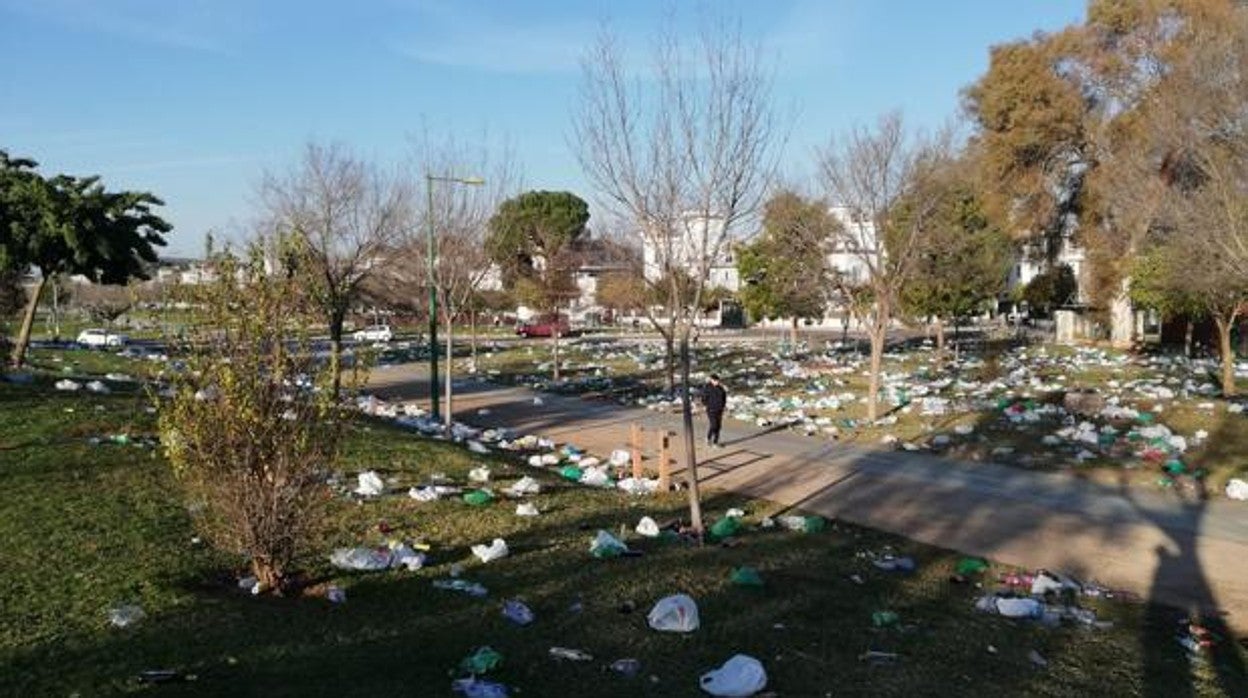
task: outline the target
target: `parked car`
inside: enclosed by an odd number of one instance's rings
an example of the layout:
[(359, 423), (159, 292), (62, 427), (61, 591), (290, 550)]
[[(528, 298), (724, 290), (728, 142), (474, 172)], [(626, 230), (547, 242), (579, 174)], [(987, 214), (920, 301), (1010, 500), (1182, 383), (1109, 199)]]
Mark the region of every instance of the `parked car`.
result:
[(106, 330), (93, 328), (84, 330), (77, 337), (77, 343), (85, 347), (92, 348), (105, 348), (122, 347), (128, 342), (128, 338), (124, 335)]
[(357, 342), (389, 342), (393, 340), (393, 333), (390, 325), (374, 325), (357, 330), (353, 335), (353, 339)]
[(551, 337), (556, 332), (561, 336), (571, 336), (575, 333), (571, 328), (566, 317), (561, 316), (557, 319), (552, 316), (535, 319), (518, 325), (515, 331), (521, 337)]

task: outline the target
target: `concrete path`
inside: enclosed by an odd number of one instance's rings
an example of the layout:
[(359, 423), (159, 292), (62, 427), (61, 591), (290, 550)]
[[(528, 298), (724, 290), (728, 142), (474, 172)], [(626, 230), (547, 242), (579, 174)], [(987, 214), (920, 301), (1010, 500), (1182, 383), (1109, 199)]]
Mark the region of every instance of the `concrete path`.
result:
[[(705, 488), (733, 491), (1015, 565), (1056, 569), (1165, 603), (1195, 610), (1228, 612), (1226, 623), (1240, 632), (1248, 632), (1248, 503), (1223, 500), (1204, 501), (1169, 493), (1104, 485), (1066, 474), (1048, 474), (983, 463), (964, 463), (925, 454), (847, 446), (782, 430), (769, 431), (727, 419), (720, 450), (699, 449), (699, 474)], [(627, 444), (631, 423), (643, 425), (653, 445), (656, 432), (666, 429), (679, 432), (679, 417), (591, 399), (541, 394), (542, 405), (534, 405), (535, 391), (467, 382), (456, 389), (455, 411), (457, 420), (481, 426), (503, 426), (573, 444), (603, 457)], [(428, 400), (425, 367), (399, 366), (376, 369), (370, 388), (380, 397)], [(706, 428), (704, 418), (695, 418), (698, 429)]]

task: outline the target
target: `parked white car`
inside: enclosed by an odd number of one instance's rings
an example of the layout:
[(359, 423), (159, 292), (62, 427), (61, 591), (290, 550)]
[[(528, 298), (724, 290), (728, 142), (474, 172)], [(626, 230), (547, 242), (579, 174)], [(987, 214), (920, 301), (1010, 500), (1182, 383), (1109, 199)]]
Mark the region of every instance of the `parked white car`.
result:
[(393, 333), (391, 327), (387, 325), (375, 325), (366, 327), (353, 333), (353, 339), (357, 342), (389, 342), (393, 340)]
[(124, 335), (103, 329), (86, 329), (79, 334), (76, 340), (78, 344), (90, 348), (106, 348), (123, 347), (129, 339)]

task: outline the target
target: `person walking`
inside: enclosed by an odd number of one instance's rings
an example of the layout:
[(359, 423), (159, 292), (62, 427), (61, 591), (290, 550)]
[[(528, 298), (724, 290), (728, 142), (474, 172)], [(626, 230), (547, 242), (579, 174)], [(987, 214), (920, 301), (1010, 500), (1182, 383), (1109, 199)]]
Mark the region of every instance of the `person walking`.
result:
[(715, 374), (711, 374), (708, 385), (704, 388), (702, 397), (705, 407), (709, 424), (707, 435), (707, 444), (713, 447), (718, 447), (719, 443), (723, 414), (726, 404), (726, 390), (720, 381), (719, 376)]

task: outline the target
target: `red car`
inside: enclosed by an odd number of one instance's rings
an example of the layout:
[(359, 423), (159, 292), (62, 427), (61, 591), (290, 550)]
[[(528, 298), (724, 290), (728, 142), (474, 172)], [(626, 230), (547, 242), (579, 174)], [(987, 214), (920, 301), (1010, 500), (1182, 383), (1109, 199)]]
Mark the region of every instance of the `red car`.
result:
[(552, 317), (545, 317), (516, 325), (516, 334), (523, 337), (551, 337), (556, 332), (561, 336), (571, 336), (573, 333), (566, 318), (562, 317), (556, 319)]

